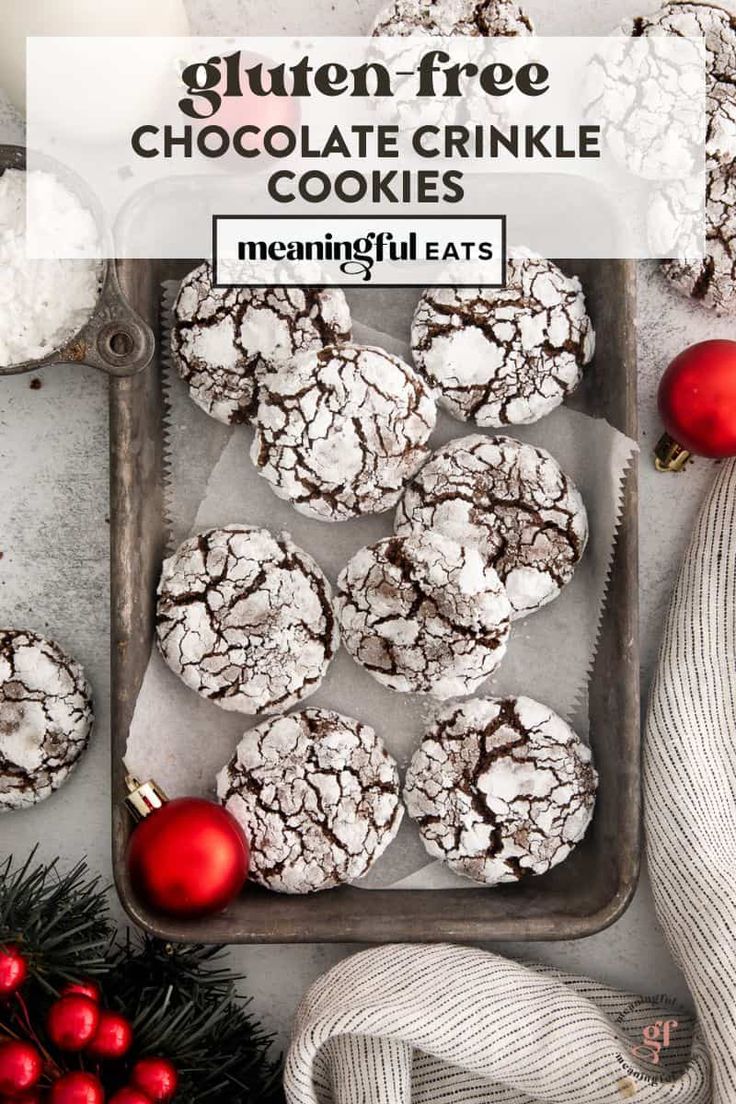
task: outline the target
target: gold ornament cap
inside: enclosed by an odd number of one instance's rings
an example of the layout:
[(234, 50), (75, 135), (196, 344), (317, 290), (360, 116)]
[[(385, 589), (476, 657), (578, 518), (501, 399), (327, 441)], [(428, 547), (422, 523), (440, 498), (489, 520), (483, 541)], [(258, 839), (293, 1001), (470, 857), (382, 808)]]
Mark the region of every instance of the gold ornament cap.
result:
[(128, 794), (125, 801), (127, 807), (136, 821), (141, 821), (168, 802), (168, 798), (164, 791), (160, 788), (154, 780), (150, 780), (143, 782), (131, 775), (126, 775), (126, 785), (128, 789)]
[(692, 454), (665, 432), (658, 442), (654, 450), (656, 471), (665, 472), (678, 472), (682, 471), (690, 458)]

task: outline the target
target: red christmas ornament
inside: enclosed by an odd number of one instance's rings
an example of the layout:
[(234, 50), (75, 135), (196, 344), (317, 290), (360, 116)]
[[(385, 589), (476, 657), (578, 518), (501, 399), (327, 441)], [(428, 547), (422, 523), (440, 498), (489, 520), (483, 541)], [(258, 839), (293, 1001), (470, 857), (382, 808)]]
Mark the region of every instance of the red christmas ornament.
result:
[(690, 454), (719, 459), (736, 455), (736, 342), (725, 340), (711, 340), (694, 345), (680, 353), (668, 367), (661, 381), (658, 396), (659, 412), (667, 432), (655, 448), (656, 466), (661, 471), (677, 471), (683, 467)]
[(178, 1084), (178, 1074), (172, 1063), (165, 1059), (153, 1057), (139, 1060), (134, 1066), (131, 1075), (131, 1083), (140, 1089), (156, 1104), (165, 1104), (173, 1098), (176, 1092)]
[(35, 1047), (29, 1043), (16, 1040), (10, 1040), (0, 1045), (0, 1093), (13, 1096), (31, 1091), (41, 1077), (43, 1066), (41, 1056)]
[(62, 997), (53, 1004), (48, 1012), (47, 1029), (50, 1037), (56, 1046), (65, 1051), (80, 1051), (89, 1044), (96, 1032), (100, 1021), (100, 1010), (97, 1004), (86, 996), (74, 994)]
[(198, 917), (224, 909), (241, 890), (248, 874), (249, 852), (245, 838), (235, 819), (221, 806), (199, 798), (180, 798), (169, 802), (152, 781), (142, 785), (131, 779), (128, 803), (134, 814), (145, 817), (134, 831), (129, 845), (128, 864), (131, 879), (138, 892), (155, 911), (183, 918)]
[(22, 986), (28, 976), (28, 966), (25, 959), (16, 946), (0, 947), (0, 999), (11, 996)]
[(89, 1073), (81, 1071), (76, 1071), (64, 1075), (54, 1082), (51, 1088), (48, 1099), (49, 1104), (104, 1104), (105, 1096), (103, 1086), (97, 1077)]
[(99, 987), (94, 981), (88, 980), (79, 982), (67, 984), (61, 991), (61, 996), (72, 995), (81, 995), (86, 997), (96, 1003), (100, 1003), (101, 995)]
[(122, 1015), (116, 1012), (108, 1011), (101, 1011), (98, 1027), (87, 1048), (89, 1053), (100, 1059), (111, 1060), (122, 1058), (130, 1048), (133, 1040), (133, 1030), (128, 1020)]
[(139, 1089), (134, 1086), (126, 1086), (118, 1091), (110, 1100), (108, 1104), (153, 1104), (151, 1097)]

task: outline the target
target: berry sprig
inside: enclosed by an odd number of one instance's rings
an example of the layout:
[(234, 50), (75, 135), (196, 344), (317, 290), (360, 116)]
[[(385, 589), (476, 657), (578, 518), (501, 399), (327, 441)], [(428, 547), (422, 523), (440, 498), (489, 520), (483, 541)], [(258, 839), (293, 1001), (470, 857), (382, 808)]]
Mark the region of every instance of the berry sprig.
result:
[[(99, 1068), (101, 1063), (123, 1061), (133, 1045), (134, 1035), (131, 1023), (122, 1013), (102, 1008), (100, 987), (92, 980), (69, 983), (49, 1008), (46, 1020), (46, 1033), (52, 1046), (62, 1053), (87, 1055), (96, 1065), (96, 1072), (77, 1070), (65, 1072), (45, 1047), (32, 1026), (21, 990), (29, 975), (28, 964), (19, 947), (12, 945), (0, 948), (0, 1000), (14, 1006), (14, 1021), (21, 1023), (30, 1038), (18, 1038), (5, 1026), (0, 1034), (0, 1104), (104, 1104), (107, 1099)], [(175, 1066), (166, 1059), (152, 1057), (139, 1060), (132, 1066), (128, 1082), (108, 1099), (108, 1104), (170, 1104), (177, 1090), (178, 1076)]]

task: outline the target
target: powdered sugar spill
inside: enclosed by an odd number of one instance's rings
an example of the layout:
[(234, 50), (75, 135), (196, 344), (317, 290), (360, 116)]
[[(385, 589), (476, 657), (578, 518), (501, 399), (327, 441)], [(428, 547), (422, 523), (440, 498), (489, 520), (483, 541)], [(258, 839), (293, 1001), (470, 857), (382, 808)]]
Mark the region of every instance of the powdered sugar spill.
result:
[[(94, 251), (98, 233), (93, 217), (74, 194), (52, 174), (40, 171), (7, 170), (0, 178), (0, 367), (43, 358), (59, 348), (85, 325), (94, 311), (100, 292), (101, 266), (98, 261), (87, 259)], [(70, 259), (29, 259), (26, 255), (25, 211), (27, 194), (33, 198), (36, 214), (34, 229), (36, 241), (44, 236), (44, 227), (55, 228), (63, 224)]]

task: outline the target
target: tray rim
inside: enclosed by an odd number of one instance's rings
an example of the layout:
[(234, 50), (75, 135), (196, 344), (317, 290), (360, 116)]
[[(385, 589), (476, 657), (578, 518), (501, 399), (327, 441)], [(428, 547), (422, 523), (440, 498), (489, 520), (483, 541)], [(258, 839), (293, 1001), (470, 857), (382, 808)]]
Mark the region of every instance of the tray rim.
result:
[[(255, 908), (247, 931), (233, 929), (233, 919), (227, 912), (202, 920), (184, 922), (154, 915), (136, 899), (125, 869), (125, 852), (132, 825), (123, 801), (126, 791), (122, 755), (132, 704), (128, 689), (136, 667), (141, 678), (140, 656), (135, 656), (135, 623), (151, 600), (153, 580), (143, 578), (126, 556), (132, 539), (149, 543), (152, 538), (144, 520), (164, 517), (162, 493), (149, 494), (136, 515), (128, 495), (140, 479), (162, 469), (161, 441), (148, 441), (149, 449), (138, 448), (146, 392), (158, 391), (158, 356), (154, 356), (151, 366), (137, 377), (110, 380), (111, 620), (112, 863), (116, 889), (126, 913), (139, 928), (168, 942), (229, 943), (366, 943), (403, 942), (554, 941), (580, 938), (600, 932), (615, 922), (628, 907), (637, 886), (641, 855), (641, 756), (638, 625), (638, 471), (635, 459), (630, 465), (624, 487), (620, 529), (615, 556), (633, 591), (624, 613), (628, 676), (626, 710), (635, 761), (623, 784), (628, 815), (622, 826), (621, 850), (625, 858), (617, 867), (618, 879), (612, 894), (596, 912), (579, 915), (550, 911), (527, 917), (468, 917), (460, 906), (452, 918), (430, 914), (423, 905), (437, 890), (372, 890), (371, 899), (390, 897), (394, 907), (401, 896), (410, 904), (398, 920), (382, 911), (357, 907), (351, 918), (333, 916), (329, 900), (355, 895), (366, 904), (366, 891), (347, 887), (305, 899), (266, 896), (270, 902), (301, 901), (312, 906), (308, 918), (298, 906), (289, 921), (268, 919), (269, 907)], [(637, 267), (635, 261), (606, 261), (621, 267), (625, 320), (626, 369), (623, 401), (627, 434), (638, 439), (635, 308)], [(165, 262), (117, 261), (123, 291), (158, 335), (158, 277)], [(481, 888), (441, 892), (445, 904), (489, 891)], [(247, 889), (255, 906), (263, 891)]]

